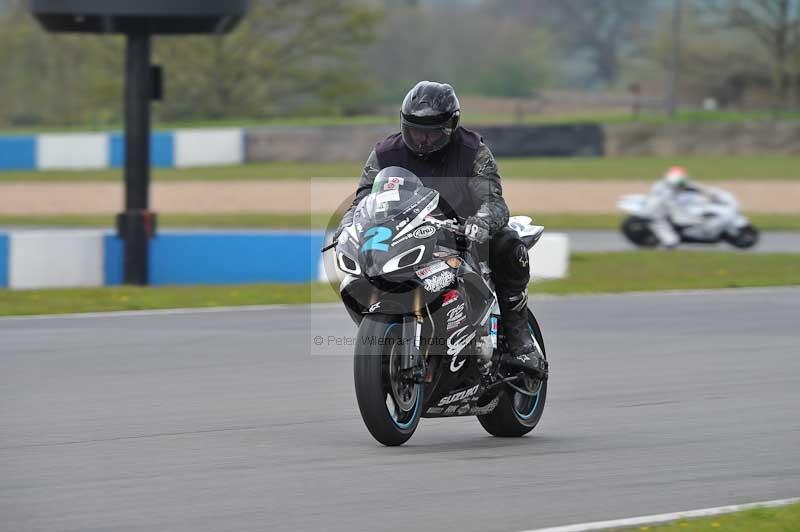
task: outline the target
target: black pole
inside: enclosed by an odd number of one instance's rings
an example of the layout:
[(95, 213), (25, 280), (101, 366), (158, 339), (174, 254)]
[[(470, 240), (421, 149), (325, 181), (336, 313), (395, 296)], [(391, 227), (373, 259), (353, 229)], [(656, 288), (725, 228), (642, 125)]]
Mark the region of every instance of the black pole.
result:
[(125, 210), (118, 218), (118, 234), (124, 241), (124, 284), (144, 285), (148, 283), (148, 264), (149, 238), (153, 235), (155, 228), (155, 217), (149, 210), (150, 152), (150, 100), (152, 93), (152, 86), (150, 62), (151, 50), (151, 35), (146, 33), (133, 33), (127, 35), (125, 103)]

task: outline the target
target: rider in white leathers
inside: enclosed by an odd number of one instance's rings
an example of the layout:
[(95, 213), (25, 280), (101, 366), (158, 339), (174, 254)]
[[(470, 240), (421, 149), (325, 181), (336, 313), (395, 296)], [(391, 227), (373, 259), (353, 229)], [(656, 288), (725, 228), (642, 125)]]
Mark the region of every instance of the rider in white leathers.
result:
[(671, 249), (680, 242), (680, 238), (674, 229), (672, 223), (683, 226), (704, 225), (709, 234), (717, 234), (738, 215), (736, 210), (730, 208), (731, 196), (720, 189), (691, 182), (687, 171), (683, 167), (676, 166), (669, 169), (661, 180), (654, 184), (648, 198), (648, 208), (652, 209), (654, 215), (651, 228), (664, 246)]

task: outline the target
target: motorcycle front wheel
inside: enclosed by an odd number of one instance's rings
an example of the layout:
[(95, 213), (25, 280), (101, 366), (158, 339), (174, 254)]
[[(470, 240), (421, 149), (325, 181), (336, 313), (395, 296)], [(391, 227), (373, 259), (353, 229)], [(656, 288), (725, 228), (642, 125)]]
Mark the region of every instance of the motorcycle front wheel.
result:
[(747, 225), (740, 230), (735, 236), (727, 235), (723, 238), (732, 245), (741, 249), (745, 249), (753, 247), (759, 241), (759, 232), (753, 225)]
[(624, 235), (630, 242), (639, 247), (650, 248), (656, 247), (659, 243), (659, 239), (651, 229), (649, 220), (633, 216), (629, 216), (622, 222), (621, 230)]
[(356, 396), (362, 418), (371, 435), (380, 443), (387, 446), (398, 446), (406, 442), (416, 430), (421, 414), (423, 392), (421, 384), (412, 382), (402, 377), (399, 371), (401, 340), (401, 323), (386, 320), (379, 316), (365, 316), (359, 327), (354, 359), (354, 377)]
[[(489, 414), (478, 416), (479, 422), (489, 434), (499, 437), (520, 437), (532, 431), (540, 421), (546, 401), (548, 381), (542, 381), (536, 394), (532, 396), (523, 394), (508, 388), (501, 392), (499, 402), (493, 411)], [(546, 351), (540, 327), (534, 316), (529, 309), (528, 316), (530, 329), (546, 358)]]

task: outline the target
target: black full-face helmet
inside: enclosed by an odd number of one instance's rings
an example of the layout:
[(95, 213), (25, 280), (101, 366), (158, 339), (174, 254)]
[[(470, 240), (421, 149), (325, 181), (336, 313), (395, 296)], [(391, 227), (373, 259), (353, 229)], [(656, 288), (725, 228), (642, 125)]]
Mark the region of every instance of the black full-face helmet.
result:
[(457, 128), (460, 117), (460, 103), (451, 85), (427, 81), (420, 81), (406, 96), (401, 107), (401, 123), (402, 135), (405, 145), (418, 156), (425, 157), (445, 147), (450, 141), (453, 131)]

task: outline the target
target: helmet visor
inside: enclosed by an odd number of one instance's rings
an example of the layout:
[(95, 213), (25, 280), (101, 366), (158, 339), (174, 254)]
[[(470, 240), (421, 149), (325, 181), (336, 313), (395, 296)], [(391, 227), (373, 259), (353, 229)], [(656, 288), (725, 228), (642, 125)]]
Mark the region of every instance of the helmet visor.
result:
[(433, 127), (428, 127), (416, 125), (405, 122), (402, 125), (402, 134), (404, 142), (408, 148), (419, 155), (426, 155), (441, 150), (449, 143), (453, 131), (448, 127), (439, 126)]

